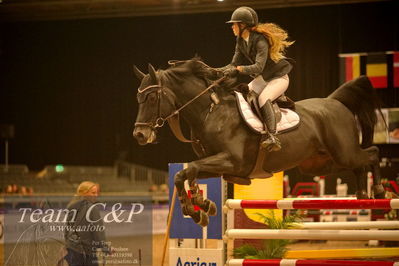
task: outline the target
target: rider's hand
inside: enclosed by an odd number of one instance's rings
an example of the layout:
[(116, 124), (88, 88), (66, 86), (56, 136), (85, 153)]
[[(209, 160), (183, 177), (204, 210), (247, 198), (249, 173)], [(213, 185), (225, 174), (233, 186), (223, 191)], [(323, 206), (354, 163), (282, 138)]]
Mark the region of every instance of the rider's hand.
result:
[(230, 77), (235, 77), (238, 73), (238, 71), (236, 67), (230, 67), (226, 69), (223, 72), (224, 75)]

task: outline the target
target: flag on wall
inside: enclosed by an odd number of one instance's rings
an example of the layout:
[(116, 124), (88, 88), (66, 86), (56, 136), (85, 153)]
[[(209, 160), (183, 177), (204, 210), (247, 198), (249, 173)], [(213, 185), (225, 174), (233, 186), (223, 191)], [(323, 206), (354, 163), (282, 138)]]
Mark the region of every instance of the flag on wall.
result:
[(340, 82), (341, 84), (345, 82), (353, 79), (360, 76), (360, 61), (361, 54), (342, 54), (344, 55), (340, 55)]
[(399, 52), (393, 52), (393, 87), (395, 88), (399, 88)]
[(374, 88), (378, 89), (383, 88), (399, 88), (399, 51), (386, 51), (388, 52), (368, 53), (339, 54), (340, 66), (340, 85), (361, 75), (367, 75), (371, 82)]
[(387, 75), (388, 71), (387, 60), (387, 55), (384, 51), (384, 53), (376, 53), (368, 54), (367, 57), (366, 74), (370, 80), (374, 88), (387, 88), (388, 86), (388, 80)]

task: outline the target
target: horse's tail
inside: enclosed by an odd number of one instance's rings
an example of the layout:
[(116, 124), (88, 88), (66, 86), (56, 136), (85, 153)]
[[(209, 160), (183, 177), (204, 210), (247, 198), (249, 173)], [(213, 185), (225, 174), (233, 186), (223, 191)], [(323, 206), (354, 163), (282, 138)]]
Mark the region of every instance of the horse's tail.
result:
[(369, 79), (365, 76), (361, 76), (353, 80), (345, 83), (327, 97), (338, 100), (343, 104), (355, 115), (356, 115), (360, 125), (362, 134), (362, 141), (361, 146), (364, 148), (371, 146), (373, 141), (374, 127), (377, 122), (377, 118), (376, 109), (381, 113), (381, 104)]

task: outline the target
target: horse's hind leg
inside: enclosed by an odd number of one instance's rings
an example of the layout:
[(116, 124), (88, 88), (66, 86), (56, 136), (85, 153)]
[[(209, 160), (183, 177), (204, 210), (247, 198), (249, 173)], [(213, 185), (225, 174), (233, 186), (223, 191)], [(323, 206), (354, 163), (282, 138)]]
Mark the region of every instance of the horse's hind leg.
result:
[(379, 163), (379, 150), (376, 146), (372, 146), (366, 149), (365, 149), (369, 155), (370, 163), (373, 175), (373, 190), (374, 198), (385, 198), (385, 190), (382, 184), (381, 183), (381, 175)]
[(356, 186), (357, 184), (356, 197), (358, 199), (368, 199), (367, 186), (367, 172), (365, 168), (366, 167), (358, 167), (360, 168), (355, 168), (353, 171), (356, 177)]
[(353, 172), (355, 173), (356, 177), (357, 188), (356, 195), (358, 199), (368, 198), (367, 193), (367, 169), (370, 165), (373, 175), (373, 182), (372, 191), (375, 198), (385, 198), (385, 191), (381, 183), (381, 177), (379, 165), (379, 151), (376, 146), (372, 146), (365, 149), (360, 149), (358, 152), (352, 153), (355, 156), (342, 156), (338, 159), (339, 163), (347, 168), (353, 168)]
[(379, 150), (375, 145), (364, 149), (360, 148), (357, 137), (352, 139), (345, 138), (347, 134), (337, 134), (332, 134), (327, 140), (328, 150), (330, 154), (337, 166), (347, 170), (352, 169), (356, 176), (358, 189), (356, 193), (360, 198), (366, 198), (366, 186), (367, 178), (366, 173), (366, 168), (371, 166), (373, 173), (373, 193), (375, 198), (384, 198), (384, 189), (381, 183), (381, 179), (379, 165)]

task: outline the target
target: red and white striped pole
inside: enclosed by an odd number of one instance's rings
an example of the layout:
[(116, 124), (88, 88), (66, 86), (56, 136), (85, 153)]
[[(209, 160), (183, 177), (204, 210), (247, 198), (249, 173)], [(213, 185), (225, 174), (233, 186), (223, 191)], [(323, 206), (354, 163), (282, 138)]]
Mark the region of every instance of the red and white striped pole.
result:
[(310, 200), (302, 199), (289, 200), (291, 199), (277, 200), (249, 200), (227, 199), (225, 206), (230, 209), (399, 209), (399, 199), (363, 199), (359, 200), (353, 199), (314, 199)]

